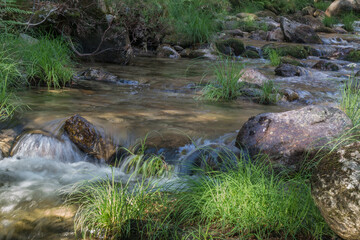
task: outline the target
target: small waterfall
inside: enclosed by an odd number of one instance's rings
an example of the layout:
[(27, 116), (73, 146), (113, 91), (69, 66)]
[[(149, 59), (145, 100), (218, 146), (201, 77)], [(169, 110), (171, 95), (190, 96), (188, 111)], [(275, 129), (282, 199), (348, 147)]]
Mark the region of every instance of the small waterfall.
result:
[(87, 157), (84, 153), (80, 152), (77, 148), (66, 136), (62, 135), (59, 139), (54, 136), (41, 134), (42, 133), (27, 133), (20, 137), (13, 149), (11, 155), (17, 158), (32, 158), (36, 157), (48, 159), (55, 159), (62, 162), (70, 162), (87, 161), (89, 157)]

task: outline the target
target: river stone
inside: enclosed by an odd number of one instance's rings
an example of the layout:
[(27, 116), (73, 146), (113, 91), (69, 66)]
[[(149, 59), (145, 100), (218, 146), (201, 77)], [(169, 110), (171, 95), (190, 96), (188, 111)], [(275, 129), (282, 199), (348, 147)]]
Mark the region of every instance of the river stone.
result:
[(323, 42), (322, 41), (313, 28), (307, 25), (301, 24), (297, 22), (293, 21), (291, 21), (285, 17), (281, 17), (280, 24), (280, 26), (283, 32), (285, 40), (290, 42), (301, 43), (307, 43), (320, 44)]
[(18, 134), (14, 129), (5, 129), (0, 131), (0, 151), (2, 159), (4, 157), (6, 157), (10, 155), (10, 153), (11, 149), (15, 142), (16, 138)]
[(336, 64), (328, 61), (322, 60), (321, 60), (317, 62), (312, 68), (325, 71), (337, 71), (341, 68)]
[(117, 148), (110, 140), (105, 140), (96, 127), (84, 118), (76, 114), (65, 121), (64, 128), (65, 133), (68, 135), (70, 140), (81, 150), (86, 153), (100, 160), (101, 159), (105, 160), (108, 163), (112, 163), (114, 157), (117, 153)]
[(251, 118), (243, 125), (238, 134), (236, 141), (236, 146), (240, 148), (246, 148), (249, 152), (250, 156), (254, 157), (260, 153), (269, 155), (271, 162), (276, 165), (283, 166), (290, 169), (297, 170), (302, 165), (303, 158), (306, 153), (324, 145), (333, 139), (339, 136), (352, 127), (352, 123), (345, 113), (336, 108), (321, 106), (308, 106), (300, 109), (279, 113), (264, 113)]
[(282, 42), (284, 39), (284, 35), (280, 27), (278, 28), (277, 28), (273, 30), (268, 32), (267, 35), (266, 40), (269, 41), (275, 41)]
[(245, 50), (245, 46), (243, 42), (239, 39), (235, 38), (229, 38), (231, 39), (221, 40), (217, 41), (215, 44), (217, 50), (221, 53), (227, 55), (231, 55), (240, 56)]
[(121, 79), (117, 77), (117, 76), (113, 74), (108, 72), (101, 68), (90, 68), (80, 72), (77, 76), (74, 77), (74, 84), (79, 84), (75, 82), (77, 81), (75, 80), (86, 80), (102, 82), (112, 83), (120, 85), (136, 85), (140, 84), (136, 81)]
[(174, 49), (169, 45), (165, 44), (164, 45), (160, 45), (157, 50), (157, 57), (164, 58), (168, 58), (177, 59), (181, 58), (180, 54)]
[(288, 77), (298, 76), (302, 76), (307, 74), (307, 72), (304, 68), (297, 66), (296, 66), (289, 64), (282, 64), (275, 69), (275, 73), (277, 76)]
[(356, 12), (360, 12), (360, 0), (336, 0), (329, 6), (325, 13), (326, 13), (327, 16), (336, 16), (341, 15), (345, 13)]
[(245, 82), (258, 85), (261, 86), (266, 82), (269, 80), (266, 76), (257, 70), (256, 69), (248, 68), (243, 71), (241, 76), (239, 80), (238, 79), (238, 83)]
[(349, 240), (358, 240), (360, 236), (360, 143), (356, 142), (341, 148), (329, 154), (323, 158), (317, 167), (311, 179), (312, 187), (312, 195), (315, 202), (329, 226), (335, 233), (344, 239)]

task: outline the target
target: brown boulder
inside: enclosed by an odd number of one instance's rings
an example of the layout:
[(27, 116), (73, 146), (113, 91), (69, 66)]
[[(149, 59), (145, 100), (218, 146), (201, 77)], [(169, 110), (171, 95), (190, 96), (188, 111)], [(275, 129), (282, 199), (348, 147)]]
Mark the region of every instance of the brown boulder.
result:
[(117, 153), (117, 147), (109, 140), (105, 140), (101, 134), (96, 128), (96, 127), (84, 118), (76, 114), (65, 121), (64, 128), (65, 133), (66, 133), (71, 141), (82, 151), (100, 160), (101, 159), (105, 160), (107, 163), (112, 164), (115, 157)]
[(303, 160), (306, 153), (324, 145), (335, 138), (342, 134), (353, 126), (351, 121), (344, 112), (336, 108), (320, 106), (309, 106), (300, 109), (279, 113), (264, 113), (251, 118), (243, 125), (238, 134), (236, 142), (236, 146), (240, 148), (244, 148), (248, 150), (251, 157), (254, 157), (260, 153), (269, 155), (271, 162), (277, 165), (284, 166), (290, 169), (296, 170), (300, 168)]
[(327, 16), (336, 16), (344, 14), (344, 13), (353, 11), (354, 12), (360, 12), (360, 0), (336, 0), (329, 6), (325, 13), (326, 13)]

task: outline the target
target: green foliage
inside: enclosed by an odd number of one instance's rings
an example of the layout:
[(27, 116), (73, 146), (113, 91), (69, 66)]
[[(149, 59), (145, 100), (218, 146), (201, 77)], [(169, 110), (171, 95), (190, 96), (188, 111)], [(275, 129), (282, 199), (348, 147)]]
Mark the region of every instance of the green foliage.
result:
[(242, 31), (249, 32), (255, 31), (258, 30), (268, 31), (268, 27), (265, 23), (261, 22), (255, 21), (256, 20), (250, 17), (245, 19), (240, 22), (239, 23), (239, 27)]
[(130, 154), (121, 164), (121, 168), (127, 173), (131, 173), (137, 175), (141, 175), (146, 178), (151, 177), (159, 177), (170, 176), (173, 170), (173, 167), (167, 164), (164, 159), (161, 155), (146, 154), (146, 144), (147, 136), (138, 142), (140, 143), (134, 147), (134, 152), (128, 149), (124, 149)]
[(224, 58), (219, 61), (212, 66), (215, 75), (213, 80), (206, 85), (202, 91), (202, 97), (205, 99), (214, 101), (225, 100), (232, 100), (237, 98), (240, 94), (240, 90), (243, 84), (238, 82), (242, 75), (243, 65), (237, 62), (230, 58)]
[(216, 172), (190, 179), (186, 182), (187, 190), (178, 194), (175, 204), (175, 218), (182, 224), (202, 223), (230, 238), (234, 237), (242, 239), (267, 239), (275, 235), (283, 239), (298, 239), (298, 237), (306, 239), (320, 239), (325, 235), (332, 234), (312, 199), (310, 186), (306, 177), (295, 176), (291, 178), (273, 173), (267, 166), (260, 161), (250, 164), (243, 155), (238, 161), (238, 168), (223, 172)]
[(342, 90), (342, 96), (340, 105), (342, 109), (348, 116), (352, 121), (354, 125), (355, 126), (359, 126), (360, 122), (360, 81), (353, 73), (345, 83)]
[(326, 11), (329, 6), (330, 6), (331, 2), (329, 1), (316, 1), (318, 2), (314, 2), (314, 7), (317, 9), (324, 11)]
[(30, 82), (32, 82), (36, 85), (45, 85), (49, 88), (51, 87), (58, 88), (63, 87), (71, 81), (74, 72), (71, 67), (73, 63), (71, 59), (72, 53), (64, 41), (60, 38), (52, 39), (48, 37), (42, 37), (37, 43), (31, 44), (23, 42), (22, 46), (26, 49), (22, 55), (22, 59), (26, 65), (26, 71)]
[(333, 27), (333, 25), (337, 23), (337, 19), (333, 17), (331, 17), (325, 16), (323, 20), (323, 24), (327, 27), (331, 27), (329, 28)]
[(123, 239), (127, 238), (131, 239), (155, 239), (171, 237), (169, 231), (165, 231), (166, 223), (157, 222), (158, 211), (157, 207), (160, 208), (166, 200), (165, 195), (161, 195), (157, 189), (144, 179), (137, 181), (135, 185), (130, 185), (132, 178), (126, 183), (116, 182), (114, 171), (111, 177), (98, 180), (86, 181), (74, 186), (71, 193), (68, 197), (68, 202), (72, 204), (79, 204), (80, 206), (75, 216), (75, 229), (81, 232), (84, 239)]
[(342, 22), (344, 25), (345, 30), (350, 31), (348, 32), (353, 32), (354, 30), (353, 25), (354, 21), (357, 21), (358, 20), (358, 16), (352, 12), (351, 12), (343, 16), (342, 17)]
[(184, 38), (193, 43), (199, 43), (208, 42), (210, 38), (214, 33), (220, 29), (219, 22), (215, 19), (220, 15), (226, 10), (227, 5), (227, 1), (205, 0), (187, 1), (189, 0), (167, 0), (166, 6), (169, 14), (168, 17), (174, 29), (176, 34)]
[(283, 14), (294, 13), (295, 11), (303, 9), (305, 7), (313, 4), (313, 0), (230, 0), (230, 2), (234, 9), (237, 9), (237, 11), (247, 11), (249, 5), (250, 6), (254, 6), (250, 9), (262, 10), (265, 9), (268, 9), (276, 11)]
[(355, 62), (360, 62), (360, 50), (352, 50), (345, 58), (345, 60)]
[(278, 102), (278, 91), (274, 84), (275, 83), (271, 80), (269, 80), (264, 82), (261, 88), (261, 92), (260, 96), (259, 103), (264, 104), (273, 104), (277, 102)]
[(308, 57), (309, 53), (309, 51), (307, 47), (298, 45), (299, 46), (286, 46), (288, 45), (280, 46), (275, 46), (271, 44), (267, 45), (265, 45), (262, 49), (266, 58), (268, 58), (268, 54), (266, 53), (270, 52), (270, 48), (271, 49), (277, 50), (276, 51), (279, 56), (289, 56), (300, 59), (305, 59)]
[(271, 62), (271, 65), (277, 67), (275, 66), (279, 66), (281, 63), (281, 58), (275, 49), (272, 49), (268, 48), (267, 50), (266, 48), (266, 53), (268, 56)]

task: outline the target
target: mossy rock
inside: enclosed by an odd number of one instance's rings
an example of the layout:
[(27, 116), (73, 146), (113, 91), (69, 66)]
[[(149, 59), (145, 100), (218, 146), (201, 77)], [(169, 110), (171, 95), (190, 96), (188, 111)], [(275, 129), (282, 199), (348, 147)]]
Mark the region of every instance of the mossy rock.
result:
[(299, 61), (295, 58), (294, 57), (284, 56), (286, 57), (281, 57), (281, 63), (284, 64), (289, 64), (291, 65), (303, 67), (304, 65), (303, 63)]
[(255, 59), (260, 58), (260, 56), (258, 52), (251, 50), (246, 50), (242, 55), (242, 57)]
[(290, 56), (299, 59), (306, 59), (309, 55), (309, 49), (305, 46), (284, 45), (276, 46), (272, 44), (267, 44), (269, 45), (265, 45), (262, 49), (265, 54), (265, 57), (267, 57), (267, 55), (266, 53), (271, 49), (275, 50), (280, 56)]
[(224, 40), (220, 40), (215, 43), (216, 49), (221, 53), (227, 55), (232, 55), (239, 56), (245, 51), (245, 47), (244, 43), (240, 40), (235, 38), (231, 38)]
[(345, 58), (345, 60), (353, 62), (360, 62), (360, 50), (352, 50)]

